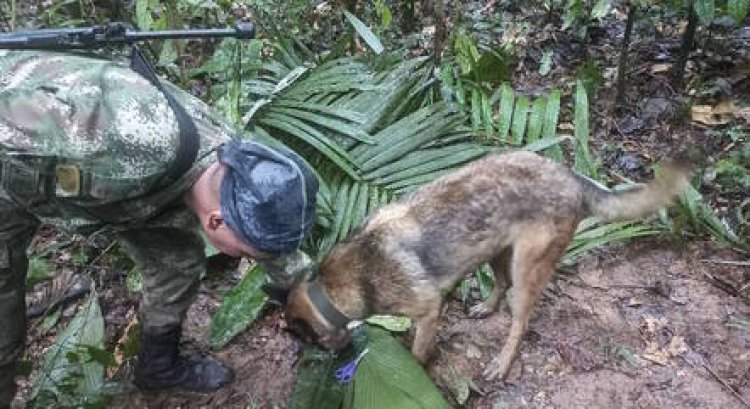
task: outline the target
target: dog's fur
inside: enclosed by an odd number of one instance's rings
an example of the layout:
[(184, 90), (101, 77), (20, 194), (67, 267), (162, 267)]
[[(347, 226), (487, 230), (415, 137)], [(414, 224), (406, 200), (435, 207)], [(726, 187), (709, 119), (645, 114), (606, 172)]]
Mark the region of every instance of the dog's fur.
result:
[[(586, 178), (576, 175), (565, 167), (533, 153), (519, 152), (489, 155), (425, 185), (401, 200), (378, 209), (345, 241), (335, 246), (321, 264), (317, 278), (333, 304), (350, 319), (360, 319), (372, 314), (406, 315), (415, 320), (416, 330), (412, 351), (416, 358), (425, 363), (435, 337), (443, 294), (453, 289), (462, 278), (488, 261), (495, 273), (495, 287), (488, 299), (472, 308), (471, 317), (483, 317), (496, 310), (508, 287), (512, 284), (511, 308), (512, 324), (504, 347), (484, 373), (488, 378), (505, 377), (510, 368), (534, 305), (573, 236), (580, 219), (592, 215), (604, 220), (638, 219), (652, 214), (670, 202), (687, 184), (689, 168), (677, 165), (666, 165), (658, 179), (638, 188), (615, 193)], [(285, 315), (290, 327), (306, 333), (329, 349), (341, 349), (348, 341), (345, 329), (336, 328), (314, 307), (307, 290), (308, 282), (302, 280), (287, 294)]]

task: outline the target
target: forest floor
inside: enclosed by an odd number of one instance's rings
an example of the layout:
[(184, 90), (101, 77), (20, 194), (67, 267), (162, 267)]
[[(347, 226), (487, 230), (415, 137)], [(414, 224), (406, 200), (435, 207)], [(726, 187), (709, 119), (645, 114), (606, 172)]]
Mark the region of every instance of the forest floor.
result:
[[(750, 305), (747, 298), (735, 296), (730, 290), (745, 287), (750, 280), (749, 261), (703, 237), (683, 243), (667, 238), (650, 238), (593, 250), (572, 267), (559, 272), (535, 310), (518, 356), (506, 383), (487, 383), (482, 377), (483, 366), (498, 354), (510, 326), (507, 305), (498, 313), (480, 321), (466, 317), (468, 306), (455, 298), (446, 303), (437, 343), (437, 351), (428, 372), (453, 405), (475, 409), (530, 408), (750, 408)], [(486, 6), (491, 2), (466, 2), (464, 17), (485, 21), (483, 26), (471, 30), (493, 39), (487, 24), (499, 23), (506, 38), (514, 32), (523, 45), (513, 80), (513, 89), (532, 95), (557, 87), (570, 96), (582, 60), (595, 61), (599, 91), (591, 97), (592, 147), (606, 173), (619, 183), (626, 178), (642, 181), (650, 176), (650, 164), (689, 144), (701, 146), (710, 165), (723, 157), (736, 141), (726, 136), (732, 126), (747, 129), (750, 118), (710, 124), (693, 114), (685, 96), (669, 87), (669, 72), (685, 24), (676, 20), (642, 21), (636, 24), (624, 108), (614, 109), (614, 87), (619, 43), (624, 29), (624, 13), (617, 11), (604, 21), (590, 26), (587, 43), (559, 30), (559, 21), (533, 25), (518, 23), (516, 32), (508, 28), (515, 21), (540, 21), (532, 16)], [(301, 344), (286, 331), (279, 310), (269, 307), (259, 320), (214, 356), (236, 369), (236, 382), (213, 395), (169, 393), (143, 394), (126, 383), (111, 407), (124, 408), (286, 408), (294, 383)], [(691, 104), (714, 107), (729, 100), (734, 108), (750, 104), (750, 27), (714, 26), (710, 33), (703, 31), (688, 66), (686, 79)], [(135, 319), (138, 297), (128, 293), (123, 267), (108, 265), (103, 257), (96, 284), (105, 319), (107, 347), (118, 345)], [(226, 291), (236, 282), (236, 275), (206, 277), (184, 327), (184, 350), (208, 352), (207, 335), (211, 318)], [(34, 363), (30, 377), (23, 377), (16, 403), (22, 406), (43, 355), (64, 325), (48, 328), (37, 320), (31, 321), (26, 360)], [(747, 192), (723, 192), (707, 178), (700, 190), (721, 215), (746, 196)], [(71, 255), (64, 250), (49, 253), (58, 273), (70, 268)], [(546, 76), (538, 73), (543, 54), (553, 50), (552, 69)], [(36, 245), (63, 240), (62, 233), (46, 230)], [(75, 315), (77, 304), (68, 305), (61, 313), (62, 322)], [(120, 366), (117, 376), (128, 376), (128, 364)], [(105, 246), (98, 245), (93, 253), (100, 254)], [(423, 33), (430, 33), (428, 18)], [(414, 47), (428, 50), (424, 42)]]

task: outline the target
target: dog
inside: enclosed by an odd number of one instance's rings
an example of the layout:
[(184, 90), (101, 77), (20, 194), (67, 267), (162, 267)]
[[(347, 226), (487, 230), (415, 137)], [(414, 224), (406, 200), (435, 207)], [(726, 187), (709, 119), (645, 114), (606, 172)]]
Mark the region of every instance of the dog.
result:
[(528, 324), (530, 313), (583, 218), (594, 215), (603, 221), (642, 219), (670, 203), (689, 182), (690, 166), (674, 163), (666, 164), (659, 177), (647, 184), (630, 190), (614, 192), (588, 178), (579, 175), (562, 165), (531, 152), (517, 151), (512, 153), (490, 154), (422, 186), (401, 199), (378, 209), (344, 240), (335, 246), (320, 263), (317, 275), (301, 280), (285, 292), (275, 291), (275, 298), (285, 305), (285, 317), (289, 329), (308, 342), (315, 342), (330, 350), (341, 350), (351, 341), (347, 323), (375, 314), (405, 315), (415, 320), (415, 333), (411, 351), (422, 364), (426, 363), (435, 339), (443, 296), (484, 263), (489, 263), (495, 275), (495, 286), (488, 298), (470, 309), (470, 317), (481, 318), (495, 311), (511, 284), (510, 308), (512, 319), (509, 335), (500, 353), (486, 368), (484, 375), (488, 380), (506, 378)]

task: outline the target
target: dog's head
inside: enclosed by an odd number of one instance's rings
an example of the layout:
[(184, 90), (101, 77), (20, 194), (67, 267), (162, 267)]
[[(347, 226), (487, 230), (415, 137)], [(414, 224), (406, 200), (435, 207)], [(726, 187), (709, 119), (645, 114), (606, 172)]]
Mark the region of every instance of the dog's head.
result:
[(316, 301), (320, 296), (317, 292), (321, 291), (319, 283), (313, 278), (309, 280), (304, 280), (296, 284), (289, 291), (278, 291), (271, 289), (266, 289), (272, 299), (285, 305), (285, 317), (289, 330), (299, 337), (305, 343), (315, 343), (330, 351), (338, 351), (344, 349), (351, 341), (351, 335), (342, 316), (338, 316), (324, 305), (320, 305), (321, 301)]

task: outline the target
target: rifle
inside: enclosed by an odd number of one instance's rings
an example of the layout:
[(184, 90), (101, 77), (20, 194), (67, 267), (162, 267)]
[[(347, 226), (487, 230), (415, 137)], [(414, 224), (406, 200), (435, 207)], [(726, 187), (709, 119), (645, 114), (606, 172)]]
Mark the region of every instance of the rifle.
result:
[(94, 48), (110, 45), (132, 44), (136, 42), (157, 39), (221, 38), (232, 37), (239, 39), (253, 39), (255, 32), (255, 25), (251, 22), (240, 22), (232, 29), (195, 29), (152, 31), (138, 31), (128, 24), (120, 22), (111, 22), (107, 24), (89, 27), (50, 29), (22, 30), (0, 34), (0, 49), (19, 49), (60, 50)]

